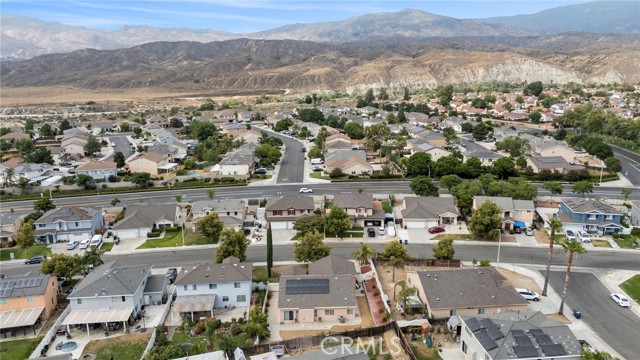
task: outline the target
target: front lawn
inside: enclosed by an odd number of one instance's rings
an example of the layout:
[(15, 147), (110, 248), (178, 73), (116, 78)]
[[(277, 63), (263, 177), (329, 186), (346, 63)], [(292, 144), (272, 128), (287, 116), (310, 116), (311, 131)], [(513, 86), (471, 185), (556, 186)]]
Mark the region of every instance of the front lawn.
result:
[[(143, 244), (136, 249), (160, 248), (167, 247), (172, 247), (183, 246), (181, 231), (175, 231), (173, 232), (166, 232), (163, 238), (155, 238), (149, 239)], [(202, 245), (211, 244), (203, 235), (186, 232), (184, 234), (184, 245), (188, 246), (191, 245)]]
[(96, 360), (108, 360), (112, 359), (133, 360), (139, 360), (143, 353), (151, 336), (150, 332), (142, 333), (129, 334), (122, 336), (115, 336), (110, 338), (99, 340), (91, 340), (84, 348), (82, 355), (91, 354), (96, 355)]
[[(620, 248), (624, 248), (633, 249), (638, 247), (638, 238), (632, 235), (619, 235), (619, 238), (614, 238), (614, 240), (618, 245)], [(637, 247), (634, 247), (634, 243), (635, 245)]]
[(330, 177), (328, 176), (323, 176), (322, 172), (314, 172), (310, 173), (310, 175), (311, 178), (319, 179), (330, 180)]
[(592, 245), (596, 247), (612, 248), (610, 247), (612, 247), (610, 243), (608, 241), (604, 240), (592, 240)]
[(0, 356), (1, 359), (28, 359), (42, 339), (42, 337), (36, 337), (38, 338), (8, 341), (0, 343), (0, 349), (6, 352), (2, 352)]
[(112, 242), (106, 242), (108, 243), (103, 243), (102, 247), (101, 245), (101, 250), (105, 252), (111, 251), (114, 245), (114, 243)]
[(28, 259), (34, 256), (40, 255), (51, 256), (51, 249), (44, 245), (35, 245), (27, 248), (22, 248), (16, 247), (8, 249), (4, 249), (0, 250), (0, 261), (4, 261), (11, 260), (10, 253), (14, 253), (16, 259)]
[[(352, 231), (354, 230), (348, 230), (350, 231), (345, 231), (343, 234), (343, 238), (364, 238), (364, 231), (358, 230)], [(341, 238), (335, 234), (328, 232), (325, 234), (325, 238)], [(291, 239), (294, 240), (299, 240), (302, 238), (304, 234), (300, 232), (299, 232)]]
[(637, 302), (640, 302), (640, 274), (635, 275), (620, 285), (621, 288), (632, 298)]
[(440, 233), (430, 239), (433, 240), (473, 240), (473, 238), (471, 234), (446, 234)]
[(279, 280), (280, 275), (273, 268), (272, 271), (272, 277), (268, 279), (268, 275), (266, 266), (254, 266), (252, 271), (253, 275), (252, 277), (254, 282), (268, 282), (266, 281), (274, 282), (278, 282)]

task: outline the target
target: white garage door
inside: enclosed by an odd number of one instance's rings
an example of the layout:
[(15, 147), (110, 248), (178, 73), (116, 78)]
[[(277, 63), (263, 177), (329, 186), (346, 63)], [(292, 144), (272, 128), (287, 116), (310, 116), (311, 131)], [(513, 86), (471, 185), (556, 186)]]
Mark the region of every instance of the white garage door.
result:
[(423, 220), (408, 220), (410, 221), (405, 221), (405, 224), (408, 229), (415, 229), (426, 228), (427, 222)]
[[(122, 239), (131, 239), (140, 237), (138, 230), (139, 229), (125, 229), (121, 230), (117, 230), (116, 232), (117, 236), (121, 238)], [(147, 234), (143, 235), (146, 236), (146, 235)]]
[(70, 233), (66, 235), (66, 240), (72, 241), (73, 240), (81, 241), (84, 240), (89, 239), (92, 237), (90, 233)]
[(271, 228), (276, 230), (279, 229), (288, 229), (288, 226), (289, 222), (277, 221), (279, 222), (271, 222), (270, 224)]
[(428, 221), (427, 222), (427, 228), (429, 228), (434, 226), (438, 226), (438, 221), (432, 220)]

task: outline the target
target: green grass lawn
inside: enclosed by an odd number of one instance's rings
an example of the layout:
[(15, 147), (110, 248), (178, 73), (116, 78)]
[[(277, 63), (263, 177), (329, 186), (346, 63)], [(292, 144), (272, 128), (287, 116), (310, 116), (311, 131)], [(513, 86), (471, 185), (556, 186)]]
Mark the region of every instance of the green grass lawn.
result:
[(323, 176), (322, 172), (311, 172), (310, 175), (311, 178), (319, 179), (330, 180), (330, 177), (328, 176)]
[(615, 242), (622, 248), (627, 248), (632, 249), (634, 244), (636, 244), (636, 247), (640, 247), (640, 243), (639, 245), (637, 237), (630, 235), (620, 235), (620, 239), (614, 239)]
[(635, 300), (635, 301), (640, 302), (640, 274), (639, 274), (632, 277), (620, 285), (620, 286), (627, 294), (628, 295)]
[(10, 253), (14, 253), (16, 259), (28, 259), (34, 256), (39, 255), (43, 255), (47, 256), (51, 255), (51, 249), (44, 245), (35, 245), (24, 249), (17, 247), (9, 249), (4, 249), (0, 250), (0, 261), (11, 260)]
[(446, 234), (440, 233), (433, 237), (432, 240), (450, 240), (448, 239), (457, 240), (471, 240), (473, 239), (471, 234)]
[[(160, 238), (155, 238), (149, 239), (143, 244), (136, 249), (158, 248), (169, 247), (173, 247), (182, 246), (182, 238), (181, 231), (177, 231), (175, 232), (166, 232), (164, 237)], [(202, 245), (209, 244), (211, 243), (200, 234), (194, 234), (189, 232), (185, 232), (184, 235), (185, 239), (184, 244), (188, 246), (191, 245)]]
[(604, 240), (592, 240), (592, 245), (596, 247), (612, 248), (610, 247), (612, 247), (610, 243), (608, 241)]
[(112, 359), (133, 360), (139, 360), (141, 357), (146, 347), (151, 334), (149, 333), (140, 333), (138, 334), (130, 334), (123, 336), (118, 336), (100, 340), (91, 340), (86, 346), (83, 351), (83, 355), (88, 354), (92, 354), (96, 355), (96, 360), (108, 360)]
[(182, 331), (177, 331), (173, 334), (171, 342), (174, 344), (176, 344), (191, 343), (195, 345), (198, 343), (202, 342), (205, 338), (204, 336), (196, 337), (192, 337)]
[(0, 358), (4, 360), (5, 359), (28, 359), (31, 354), (35, 349), (39, 343), (42, 339), (42, 337), (36, 337), (38, 338), (8, 341), (0, 343), (0, 349), (6, 350), (8, 351), (0, 353)]
[(103, 243), (102, 247), (101, 245), (101, 250), (106, 252), (111, 251), (114, 245), (114, 243), (112, 242), (106, 242), (108, 243)]
[[(364, 236), (364, 231), (356, 230), (355, 231), (351, 230), (347, 231), (343, 234), (343, 238), (363, 238)], [(325, 238), (338, 238), (340, 237), (335, 234), (327, 232)], [(294, 240), (300, 240), (303, 236), (303, 234), (299, 232), (291, 239)]]
[(256, 282), (265, 282), (269, 280), (269, 281), (274, 282), (278, 282), (279, 280), (280, 275), (272, 269), (272, 277), (268, 278), (267, 270), (266, 266), (254, 266), (252, 272), (253, 276), (253, 281)]

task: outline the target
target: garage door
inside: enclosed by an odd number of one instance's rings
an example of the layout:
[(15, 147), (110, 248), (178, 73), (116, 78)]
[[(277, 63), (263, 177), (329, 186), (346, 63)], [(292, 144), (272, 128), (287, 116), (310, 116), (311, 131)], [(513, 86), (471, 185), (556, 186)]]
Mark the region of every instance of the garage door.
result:
[(279, 229), (287, 229), (288, 227), (288, 223), (290, 222), (284, 222), (280, 221), (278, 222), (271, 222), (270, 225), (271, 228), (276, 230)]
[(87, 233), (70, 233), (66, 236), (67, 238), (65, 239), (70, 241), (74, 240), (81, 241), (86, 239), (90, 239), (92, 237), (91, 234)]
[(117, 230), (116, 233), (121, 239), (131, 239), (135, 238), (140, 237), (138, 230), (139, 229), (124, 229), (122, 230)]
[(427, 221), (427, 228), (428, 228), (435, 226), (439, 226), (438, 221), (434, 220), (429, 220), (431, 221)]
[(405, 224), (408, 229), (415, 229), (426, 228), (427, 226), (427, 222), (423, 220), (412, 220), (406, 221), (405, 219)]

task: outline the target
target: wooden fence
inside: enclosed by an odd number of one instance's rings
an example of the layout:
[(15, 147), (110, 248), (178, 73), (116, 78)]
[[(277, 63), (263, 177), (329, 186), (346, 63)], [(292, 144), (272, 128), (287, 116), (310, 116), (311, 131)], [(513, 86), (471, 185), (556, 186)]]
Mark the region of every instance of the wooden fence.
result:
[[(447, 260), (427, 259), (404, 259), (404, 266), (418, 266), (435, 267), (458, 268), (462, 267), (462, 262), (458, 259)], [(384, 266), (389, 263), (389, 259), (381, 258), (375, 258), (375, 264)]]

